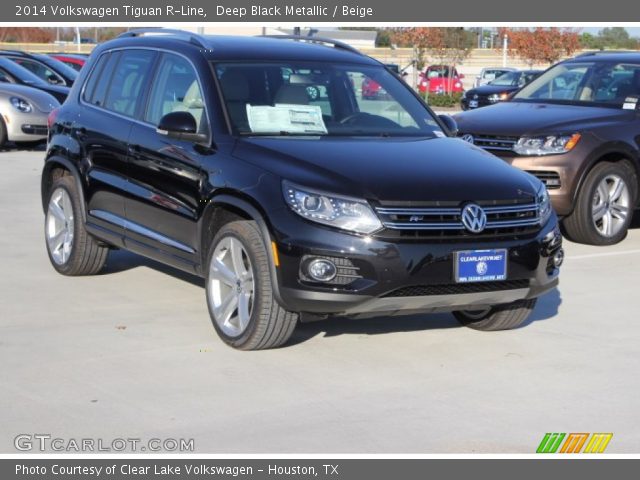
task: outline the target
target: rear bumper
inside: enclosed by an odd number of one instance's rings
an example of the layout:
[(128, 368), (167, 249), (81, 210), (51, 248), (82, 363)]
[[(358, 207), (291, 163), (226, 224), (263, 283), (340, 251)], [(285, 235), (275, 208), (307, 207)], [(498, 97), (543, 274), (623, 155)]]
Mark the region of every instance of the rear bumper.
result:
[[(552, 257), (561, 247), (561, 238), (555, 215), (537, 235), (525, 239), (494, 241), (445, 243), (441, 242), (392, 242), (372, 237), (360, 237), (321, 227), (290, 217), (289, 212), (283, 211), (271, 218), (278, 223), (283, 220), (305, 224), (303, 228), (298, 227), (291, 236), (285, 236), (282, 229), (276, 229), (280, 265), (276, 272), (280, 301), (287, 310), (317, 314), (342, 314), (353, 316), (388, 315), (459, 310), (508, 303), (518, 300), (538, 297), (557, 286), (559, 270), (552, 266)], [(454, 278), (454, 253), (462, 250), (508, 248), (507, 280), (503, 282), (456, 284)], [(329, 257), (348, 260), (356, 269), (360, 277), (345, 285), (315, 283), (302, 279), (304, 260), (310, 256)]]

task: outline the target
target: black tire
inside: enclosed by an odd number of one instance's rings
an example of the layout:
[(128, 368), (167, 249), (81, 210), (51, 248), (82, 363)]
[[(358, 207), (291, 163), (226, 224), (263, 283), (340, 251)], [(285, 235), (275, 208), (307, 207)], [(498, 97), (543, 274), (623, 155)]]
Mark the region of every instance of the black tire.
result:
[[(259, 350), (279, 347), (289, 340), (295, 328), (298, 318), (298, 314), (285, 310), (274, 298), (269, 258), (264, 239), (255, 221), (232, 221), (223, 226), (215, 236), (211, 244), (207, 258), (207, 274), (206, 297), (211, 320), (220, 338), (227, 344), (234, 348), (242, 350)], [(216, 320), (212, 303), (210, 266), (216, 247), (227, 237), (232, 237), (240, 242), (250, 262), (254, 281), (252, 305), (249, 322), (243, 331), (235, 336), (231, 336), (224, 332)]]
[(4, 148), (8, 140), (6, 126), (1, 116), (0, 117), (0, 148)]
[(529, 299), (527, 300), (520, 300), (509, 304), (499, 305), (493, 307), (487, 311), (482, 312), (462, 311), (455, 311), (453, 313), (457, 320), (463, 325), (476, 330), (485, 331), (494, 331), (514, 329), (521, 325), (529, 316), (533, 310), (536, 304), (536, 299)]
[(45, 243), (51, 264), (62, 275), (73, 276), (93, 275), (99, 273), (106, 261), (109, 248), (101, 244), (87, 233), (82, 218), (81, 202), (82, 200), (73, 177), (68, 174), (57, 178), (53, 181), (48, 193), (47, 204), (48, 209), (53, 195), (59, 189), (63, 189), (69, 196), (73, 213), (73, 238), (68, 258), (62, 263), (55, 261), (47, 238), (47, 232), (50, 212), (45, 215)]
[[(617, 162), (602, 162), (594, 166), (587, 176), (578, 194), (573, 212), (562, 220), (562, 224), (566, 237), (575, 242), (600, 246), (616, 244), (625, 238), (632, 219), (638, 192), (637, 176), (633, 167), (626, 160)], [(593, 201), (596, 190), (601, 181), (609, 175), (617, 175), (624, 180), (631, 196), (630, 207), (623, 227), (615, 235), (607, 236), (600, 233), (594, 223), (592, 215)]]

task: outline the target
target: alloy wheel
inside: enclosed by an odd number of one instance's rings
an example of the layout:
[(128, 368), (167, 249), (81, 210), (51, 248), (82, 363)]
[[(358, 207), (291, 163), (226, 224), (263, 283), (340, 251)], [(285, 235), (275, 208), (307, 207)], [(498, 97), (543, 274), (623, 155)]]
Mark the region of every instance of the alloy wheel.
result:
[(226, 236), (215, 247), (209, 266), (209, 272), (208, 293), (214, 319), (220, 329), (230, 337), (236, 337), (242, 334), (248, 327), (253, 309), (255, 285), (253, 268), (249, 257), (241, 242), (233, 236)]
[(592, 203), (592, 219), (595, 227), (600, 234), (605, 237), (612, 237), (619, 233), (624, 228), (629, 214), (631, 197), (629, 189), (623, 179), (619, 175), (611, 174), (603, 178), (595, 190)]
[(49, 251), (54, 262), (58, 265), (64, 265), (70, 257), (73, 245), (74, 233), (74, 216), (71, 198), (65, 189), (61, 188), (57, 188), (51, 195), (47, 210), (45, 228), (46, 238)]

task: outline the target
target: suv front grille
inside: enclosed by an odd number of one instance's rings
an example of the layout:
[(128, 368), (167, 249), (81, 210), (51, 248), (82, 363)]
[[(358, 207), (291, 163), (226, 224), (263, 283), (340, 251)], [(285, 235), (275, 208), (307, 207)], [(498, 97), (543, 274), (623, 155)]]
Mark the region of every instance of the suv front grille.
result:
[(560, 177), (558, 173), (554, 171), (532, 171), (527, 170), (527, 172), (535, 176), (544, 183), (548, 190), (555, 189), (559, 189), (561, 186), (561, 182)]
[(488, 292), (529, 288), (529, 280), (523, 280), (500, 281), (494, 282), (462, 283), (458, 284), (430, 285), (419, 285), (402, 287), (383, 295), (383, 298), (396, 297), (428, 296), (439, 295), (451, 295)]
[(473, 144), (487, 150), (512, 151), (519, 138), (518, 137), (487, 135), (473, 135)]
[(409, 238), (413, 237), (420, 238), (465, 239), (492, 238), (510, 236), (527, 235), (535, 232), (539, 229), (540, 223), (537, 204), (533, 203), (525, 204), (495, 205), (481, 206), (486, 214), (488, 223), (482, 233), (471, 233), (463, 225), (461, 217), (462, 207), (376, 207), (377, 212), (386, 230), (380, 236), (389, 236)]

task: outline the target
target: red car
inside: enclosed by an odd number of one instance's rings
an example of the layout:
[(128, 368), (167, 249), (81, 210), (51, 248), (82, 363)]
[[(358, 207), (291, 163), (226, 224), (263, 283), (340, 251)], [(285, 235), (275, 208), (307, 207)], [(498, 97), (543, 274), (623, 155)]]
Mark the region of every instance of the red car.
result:
[(363, 99), (375, 99), (380, 98), (386, 96), (386, 91), (382, 88), (380, 84), (369, 78), (365, 78), (362, 83), (361, 88), (361, 94)]
[(418, 88), (421, 93), (437, 94), (452, 93), (462, 93), (464, 90), (462, 83), (464, 76), (458, 73), (456, 68), (442, 65), (433, 65), (428, 67), (425, 71), (421, 73), (418, 82)]
[(50, 54), (50, 56), (62, 62), (77, 71), (80, 71), (82, 67), (85, 63), (88, 57), (82, 55), (70, 54)]

